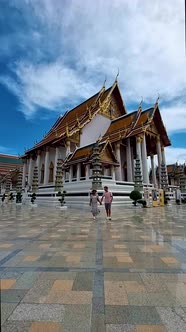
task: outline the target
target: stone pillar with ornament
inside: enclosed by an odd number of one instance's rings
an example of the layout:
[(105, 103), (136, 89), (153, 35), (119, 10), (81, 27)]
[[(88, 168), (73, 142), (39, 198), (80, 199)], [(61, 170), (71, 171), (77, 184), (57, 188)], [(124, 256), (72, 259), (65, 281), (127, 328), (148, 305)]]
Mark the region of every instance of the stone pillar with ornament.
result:
[(33, 160), (31, 155), (29, 159), (28, 175), (28, 184), (30, 188), (32, 184), (33, 169)]
[(161, 149), (161, 145), (160, 138), (158, 135), (156, 142), (157, 153), (158, 163), (158, 171), (159, 183), (159, 187), (160, 187), (161, 171), (162, 156)]
[(142, 158), (143, 174), (143, 182), (148, 185), (149, 185), (149, 177), (148, 172), (147, 157), (146, 139), (145, 132), (142, 139), (142, 145), (141, 143), (142, 151)]
[(142, 172), (142, 165), (141, 150), (141, 137), (137, 136), (136, 139), (136, 152), (137, 158), (140, 162), (140, 169)]
[(44, 185), (47, 185), (48, 184), (49, 172), (49, 151), (50, 151), (49, 147), (46, 147), (45, 158), (44, 173)]
[(55, 150), (55, 154), (54, 169), (54, 180), (56, 178), (56, 174), (58, 161), (59, 157), (59, 147), (56, 147)]
[(22, 188), (24, 189), (26, 185), (26, 173), (27, 163), (27, 159), (23, 159), (23, 166), (22, 181)]
[(132, 182), (133, 180), (132, 168), (132, 164), (131, 151), (130, 138), (127, 138), (127, 150), (126, 148), (127, 156), (127, 180), (128, 182)]
[(41, 152), (42, 151), (38, 150), (37, 155), (36, 164), (38, 171), (38, 184), (40, 181), (40, 171), (41, 157)]
[(150, 156), (151, 161), (151, 165), (152, 177), (152, 183), (154, 184), (154, 188), (158, 187), (157, 186), (156, 176), (154, 162), (154, 156), (152, 153)]
[(116, 158), (119, 164), (119, 167), (116, 168), (116, 180), (120, 181), (122, 180), (121, 171), (121, 157), (120, 146), (120, 142), (117, 142), (115, 146), (115, 150)]

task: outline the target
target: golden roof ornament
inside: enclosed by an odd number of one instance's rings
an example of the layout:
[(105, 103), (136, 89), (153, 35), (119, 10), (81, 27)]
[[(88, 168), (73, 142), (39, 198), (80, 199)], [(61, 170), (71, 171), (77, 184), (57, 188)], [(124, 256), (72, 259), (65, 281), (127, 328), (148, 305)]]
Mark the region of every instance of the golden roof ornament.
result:
[(78, 117), (76, 113), (76, 118), (78, 126), (79, 129), (80, 127), (80, 122)]
[(66, 136), (69, 137), (69, 130), (68, 123), (66, 123)]

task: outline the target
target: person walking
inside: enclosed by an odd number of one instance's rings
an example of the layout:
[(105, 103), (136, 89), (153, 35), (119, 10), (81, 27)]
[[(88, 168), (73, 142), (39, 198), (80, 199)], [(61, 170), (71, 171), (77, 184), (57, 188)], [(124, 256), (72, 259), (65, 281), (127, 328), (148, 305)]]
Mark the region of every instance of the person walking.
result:
[(101, 206), (101, 202), (98, 195), (96, 190), (94, 190), (96, 189), (92, 190), (92, 192), (90, 196), (90, 201), (89, 205), (91, 206), (91, 210), (93, 217), (94, 220), (96, 220), (96, 217), (99, 213), (100, 212), (98, 208), (98, 202), (99, 202)]
[(111, 205), (113, 200), (113, 196), (111, 192), (108, 190), (108, 186), (105, 186), (104, 188), (104, 192), (101, 199), (101, 204), (104, 198), (105, 206), (105, 207), (107, 218), (107, 220), (111, 220)]

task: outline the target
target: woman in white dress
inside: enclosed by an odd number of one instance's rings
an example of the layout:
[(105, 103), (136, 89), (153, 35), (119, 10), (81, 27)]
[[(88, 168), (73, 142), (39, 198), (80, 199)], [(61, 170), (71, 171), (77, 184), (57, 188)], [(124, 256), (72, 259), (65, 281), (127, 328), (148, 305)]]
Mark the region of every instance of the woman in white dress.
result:
[(100, 212), (98, 208), (98, 202), (99, 202), (101, 206), (101, 202), (98, 195), (96, 190), (92, 190), (92, 192), (90, 196), (90, 201), (89, 205), (91, 206), (91, 210), (93, 217), (94, 221), (96, 218), (96, 217), (99, 213)]

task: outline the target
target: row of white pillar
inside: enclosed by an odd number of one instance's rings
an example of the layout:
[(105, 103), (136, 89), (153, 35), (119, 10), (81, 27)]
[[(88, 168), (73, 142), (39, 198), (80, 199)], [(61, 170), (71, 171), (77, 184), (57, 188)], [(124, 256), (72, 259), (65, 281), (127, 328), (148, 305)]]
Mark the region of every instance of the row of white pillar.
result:
[[(149, 184), (149, 178), (147, 160), (146, 135), (144, 134), (143, 138), (139, 137), (136, 137), (136, 151), (141, 163), (141, 167), (143, 178), (143, 183)], [(130, 142), (130, 138), (127, 138), (126, 154), (127, 164), (127, 182), (133, 182), (134, 168), (133, 152), (131, 146)], [(122, 181), (121, 154), (120, 144), (119, 141), (116, 145), (116, 157), (120, 165), (120, 166), (116, 168), (112, 165), (111, 171), (111, 175), (113, 180), (117, 180)], [(34, 163), (40, 171), (41, 155), (39, 151), (35, 163), (32, 158), (29, 159), (28, 176), (28, 183), (31, 187), (32, 182), (32, 178)], [(160, 140), (158, 137), (157, 142), (157, 154), (159, 170), (159, 180), (160, 178), (160, 168), (162, 161), (165, 165), (165, 157), (164, 150), (161, 146)], [(49, 169), (49, 148), (46, 148), (44, 164), (44, 185), (48, 185)], [(151, 156), (152, 181), (155, 187), (157, 184), (155, 171), (154, 160), (154, 155)], [(57, 162), (59, 158), (59, 149), (57, 146), (55, 150), (54, 175), (55, 180), (56, 172)], [(25, 162), (23, 165), (23, 180), (22, 184), (25, 188), (26, 170), (27, 164)], [(77, 168), (77, 175), (76, 180), (79, 181), (81, 173), (81, 165), (82, 164), (78, 163)], [(88, 180), (90, 176), (90, 166), (88, 163), (86, 166), (86, 180)], [(70, 143), (71, 142), (67, 141), (66, 148), (66, 155), (70, 154)], [(73, 169), (71, 165), (69, 175), (69, 182), (71, 182), (73, 178)]]
[[(136, 153), (138, 157), (140, 160), (143, 179), (143, 182), (148, 185), (149, 183), (149, 176), (147, 160), (147, 153), (146, 138), (145, 133), (142, 138), (140, 137), (136, 137)], [(134, 172), (133, 168), (134, 166), (133, 153), (132, 148), (130, 142), (130, 138), (127, 138), (126, 154), (127, 164), (127, 181), (129, 182), (133, 182), (133, 176)], [(165, 157), (164, 149), (165, 148), (161, 147), (161, 143), (159, 137), (157, 139), (157, 156), (158, 160), (159, 178), (160, 180), (161, 164), (162, 163), (166, 164)], [(116, 169), (116, 179), (118, 180), (122, 180), (121, 158), (121, 154), (120, 145), (119, 143), (116, 143), (116, 157), (120, 165), (121, 166)], [(157, 182), (156, 178), (154, 162), (154, 155), (151, 155), (152, 181), (155, 187), (156, 185), (157, 187)]]

